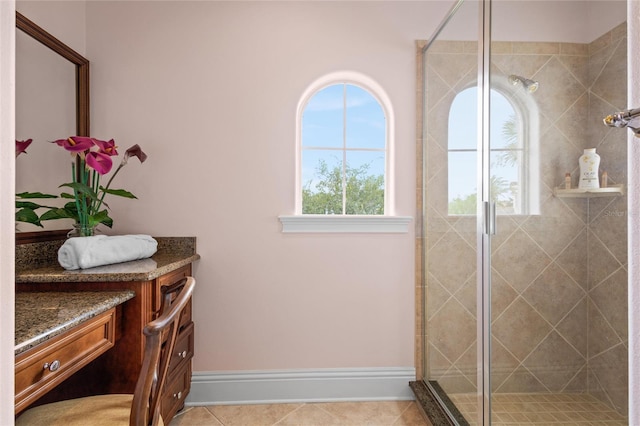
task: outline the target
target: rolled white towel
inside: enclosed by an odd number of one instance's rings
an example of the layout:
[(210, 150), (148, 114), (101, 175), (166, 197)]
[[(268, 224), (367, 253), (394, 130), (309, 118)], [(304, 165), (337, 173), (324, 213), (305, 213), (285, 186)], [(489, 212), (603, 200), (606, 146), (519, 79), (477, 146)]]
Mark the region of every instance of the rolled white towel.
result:
[(117, 236), (95, 235), (97, 236), (69, 238), (58, 250), (58, 260), (61, 266), (67, 270), (85, 269), (105, 265), (147, 258), (152, 256), (157, 250), (157, 241), (148, 235), (123, 235)]

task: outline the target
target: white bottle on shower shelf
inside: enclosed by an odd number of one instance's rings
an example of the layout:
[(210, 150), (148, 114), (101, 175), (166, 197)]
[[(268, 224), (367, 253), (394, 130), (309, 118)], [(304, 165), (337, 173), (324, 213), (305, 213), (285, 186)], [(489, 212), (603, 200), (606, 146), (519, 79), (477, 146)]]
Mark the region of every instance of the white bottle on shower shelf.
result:
[(596, 152), (596, 148), (592, 148), (588, 149), (585, 149), (579, 160), (580, 173), (579, 180), (579, 189), (590, 189), (599, 188), (599, 173), (598, 173), (600, 161), (600, 157)]

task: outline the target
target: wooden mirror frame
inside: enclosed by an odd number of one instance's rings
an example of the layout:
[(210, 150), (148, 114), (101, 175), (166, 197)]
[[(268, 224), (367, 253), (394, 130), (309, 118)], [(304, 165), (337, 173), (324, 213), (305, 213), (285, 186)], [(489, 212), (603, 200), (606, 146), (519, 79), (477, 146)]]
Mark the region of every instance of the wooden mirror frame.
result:
[[(20, 13), (16, 11), (16, 28), (28, 35), (75, 65), (76, 73), (76, 136), (90, 136), (89, 61), (81, 55)], [(16, 232), (16, 244), (23, 244), (27, 243), (60, 239), (65, 238), (68, 230), (56, 230), (52, 231)]]

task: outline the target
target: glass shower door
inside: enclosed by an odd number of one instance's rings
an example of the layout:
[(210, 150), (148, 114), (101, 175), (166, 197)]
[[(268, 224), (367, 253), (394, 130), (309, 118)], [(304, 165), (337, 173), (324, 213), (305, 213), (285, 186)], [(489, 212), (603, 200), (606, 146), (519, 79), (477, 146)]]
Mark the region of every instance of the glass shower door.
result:
[[(490, 29), (490, 83), (488, 151), (490, 200), (496, 204), (496, 233), (490, 239), (490, 379), (492, 424), (573, 421), (607, 422), (608, 417), (623, 425), (627, 409), (626, 372), (626, 197), (620, 192), (608, 192), (613, 187), (626, 185), (626, 136), (606, 128), (602, 123), (606, 111), (626, 108), (626, 27), (624, 21), (624, 2), (598, 2), (549, 2), (527, 1), (519, 2), (492, 2)], [(580, 193), (578, 159), (587, 148), (595, 148), (602, 158), (598, 176), (607, 171), (607, 189), (589, 194)], [(606, 16), (607, 23), (589, 21), (589, 16)], [(590, 34), (579, 31), (591, 27)]]
[(423, 248), (424, 318), (423, 353), (425, 381), (462, 424), (469, 419), (475, 422), (478, 386), (477, 351), (477, 260), (478, 150), (478, 88), (478, 1), (466, 1), (454, 9), (436, 37), (426, 43), (423, 49), (423, 145)]
[[(604, 115), (626, 109), (626, 14), (624, 1), (533, 2), (466, 1), (458, 3), (433, 37), (421, 50), (422, 86), (421, 204), (423, 208), (422, 251), (423, 318), (421, 376), (460, 424), (491, 425), (588, 421), (625, 425), (627, 409), (627, 269), (626, 133), (602, 125)], [(598, 174), (603, 188), (586, 194), (578, 188), (578, 157), (591, 147), (602, 157)]]

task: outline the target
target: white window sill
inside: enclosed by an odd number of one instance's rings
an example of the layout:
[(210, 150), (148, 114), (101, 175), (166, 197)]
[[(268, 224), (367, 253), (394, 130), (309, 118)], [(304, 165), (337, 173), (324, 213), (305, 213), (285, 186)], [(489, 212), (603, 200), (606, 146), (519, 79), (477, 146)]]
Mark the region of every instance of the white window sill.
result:
[(367, 216), (345, 215), (284, 215), (278, 217), (282, 225), (282, 233), (407, 233), (409, 224), (413, 218), (409, 216)]

